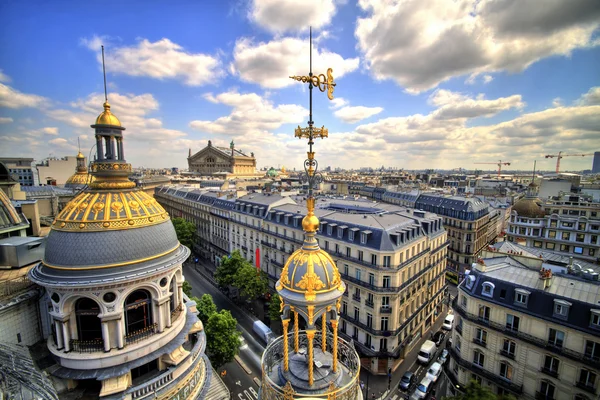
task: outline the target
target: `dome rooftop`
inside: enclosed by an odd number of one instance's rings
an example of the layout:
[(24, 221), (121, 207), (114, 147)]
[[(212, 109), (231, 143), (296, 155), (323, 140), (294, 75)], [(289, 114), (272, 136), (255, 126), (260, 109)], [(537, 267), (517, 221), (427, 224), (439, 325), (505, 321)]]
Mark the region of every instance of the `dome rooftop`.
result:
[(540, 200), (536, 198), (527, 197), (521, 199), (516, 202), (512, 208), (518, 215), (522, 217), (533, 218), (541, 218), (545, 216), (545, 213), (542, 207), (542, 204)]
[(98, 116), (96, 120), (95, 125), (105, 125), (116, 126), (121, 127), (121, 123), (115, 115), (111, 113), (110, 109), (110, 105), (107, 101), (103, 105), (105, 110)]
[(68, 188), (84, 186), (95, 181), (95, 176), (91, 175), (86, 171), (78, 171), (68, 178), (64, 186)]

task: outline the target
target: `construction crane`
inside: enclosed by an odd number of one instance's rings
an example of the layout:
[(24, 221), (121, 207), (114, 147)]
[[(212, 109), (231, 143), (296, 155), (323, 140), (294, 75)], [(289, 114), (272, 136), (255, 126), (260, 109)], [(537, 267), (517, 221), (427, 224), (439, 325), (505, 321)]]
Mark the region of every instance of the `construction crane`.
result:
[(562, 151), (555, 155), (546, 155), (545, 158), (557, 158), (556, 167), (556, 173), (560, 173), (560, 162), (561, 158), (565, 157), (574, 156), (581, 156), (581, 157), (594, 155), (593, 153), (583, 154), (562, 154)]
[(498, 179), (500, 179), (502, 165), (510, 165), (510, 162), (502, 162), (502, 160), (497, 161), (499, 162), (483, 163), (473, 163), (476, 164), (493, 164), (498, 166)]

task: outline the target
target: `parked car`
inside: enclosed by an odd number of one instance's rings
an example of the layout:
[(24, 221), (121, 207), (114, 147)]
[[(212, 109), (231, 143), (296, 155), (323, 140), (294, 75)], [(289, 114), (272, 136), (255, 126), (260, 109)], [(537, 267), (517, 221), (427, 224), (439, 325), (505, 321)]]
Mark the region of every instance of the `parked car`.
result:
[(442, 325), (442, 329), (447, 330), (452, 330), (455, 318), (455, 315), (453, 314), (448, 314), (445, 319)]
[(436, 345), (438, 347), (441, 345), (445, 337), (445, 333), (441, 331), (437, 331), (433, 336), (432, 340)]
[(429, 377), (424, 377), (417, 387), (414, 393), (415, 394), (421, 399), (425, 399), (431, 390), (433, 386), (433, 382), (432, 381)]
[(434, 362), (428, 370), (426, 376), (427, 377), (429, 378), (435, 383), (440, 375), (442, 370), (442, 365), (438, 362)]
[(407, 371), (402, 377), (399, 383), (399, 389), (404, 390), (402, 391), (407, 391), (412, 385), (414, 383), (415, 377), (414, 373), (410, 371)]
[(438, 362), (442, 365), (445, 365), (448, 360), (449, 353), (447, 349), (443, 349), (437, 361)]

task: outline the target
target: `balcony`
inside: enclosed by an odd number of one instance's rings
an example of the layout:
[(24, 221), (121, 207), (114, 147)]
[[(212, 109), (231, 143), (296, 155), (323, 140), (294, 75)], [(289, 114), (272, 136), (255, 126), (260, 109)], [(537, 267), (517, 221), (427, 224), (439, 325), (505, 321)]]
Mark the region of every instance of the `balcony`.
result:
[(181, 314), (183, 310), (183, 304), (180, 303), (172, 312), (171, 310), (171, 322), (175, 321)]
[(545, 374), (555, 378), (558, 378), (558, 374), (559, 375), (557, 370), (551, 369), (544, 366), (542, 367), (541, 367), (540, 371)]
[(285, 267), (284, 266), (283, 263), (277, 261), (273, 259), (270, 260), (271, 264), (272, 264), (281, 268)]
[(499, 353), (499, 354), (503, 356), (514, 360), (515, 358), (515, 354), (513, 353), (511, 353), (503, 349), (501, 349)]
[(373, 309), (374, 307), (374, 302), (372, 301), (366, 300), (365, 303), (366, 306)]
[(450, 347), (450, 353), (451, 355), (459, 365), (486, 379), (507, 390), (516, 394), (522, 394), (523, 390), (523, 386), (512, 382), (483, 368), (478, 365), (472, 363), (461, 358), (459, 353), (457, 353), (454, 347)]
[(362, 301), (361, 300), (361, 296), (359, 295), (353, 294), (352, 299), (358, 302)]
[(140, 342), (157, 333), (158, 324), (155, 323), (147, 327), (131, 333), (125, 336), (125, 341), (127, 345)]
[(476, 315), (466, 312), (458, 303), (456, 297), (452, 304), (453, 309), (463, 318), (477, 324), (483, 325), (503, 334), (517, 338), (538, 347), (569, 358), (574, 361), (586, 363), (596, 368), (600, 368), (600, 359), (589, 354), (584, 354), (564, 347), (548, 346), (548, 341), (523, 332), (507, 328), (506, 325), (487, 320), (483, 320)]
[(374, 285), (370, 283), (353, 277), (343, 273), (340, 273), (342, 279), (345, 281), (354, 283), (372, 291), (378, 292), (397, 293), (400, 288), (398, 287), (379, 287)]
[(487, 343), (483, 340), (479, 338), (474, 338), (472, 339), (473, 343), (474, 343), (485, 348), (487, 347)]
[(104, 342), (102, 339), (86, 340), (79, 340), (71, 339), (69, 343), (71, 351), (82, 353), (91, 353), (100, 351), (104, 351)]
[(585, 391), (594, 395), (596, 395), (596, 390), (593, 385), (591, 385), (588, 383), (580, 381), (579, 381), (574, 385), (577, 387)]
[(380, 307), (380, 313), (387, 314), (391, 314), (392, 312), (392, 308), (387, 306), (384, 306)]

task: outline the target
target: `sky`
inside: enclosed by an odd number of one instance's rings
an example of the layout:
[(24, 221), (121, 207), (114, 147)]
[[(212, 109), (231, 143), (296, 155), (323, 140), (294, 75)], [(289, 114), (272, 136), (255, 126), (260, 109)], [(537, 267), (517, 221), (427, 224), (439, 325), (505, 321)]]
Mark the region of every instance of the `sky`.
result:
[[(102, 2), (9, 0), (0, 2), (0, 156), (44, 158), (77, 154), (79, 137), (83, 154), (93, 154), (94, 132), (91, 127), (104, 102), (101, 45), (105, 46), (109, 104), (124, 126), (125, 157), (135, 168), (187, 167), (188, 150), (197, 153), (211, 140), (214, 145), (228, 146), (232, 139), (237, 149), (256, 155), (258, 167), (301, 169), (307, 150), (306, 140), (294, 138), (294, 128), (308, 125), (308, 86), (288, 76), (309, 74), (309, 26), (313, 26), (313, 73), (322, 74), (332, 67), (336, 84), (333, 101), (316, 89), (313, 93), (313, 121), (329, 130), (329, 138), (317, 140), (314, 149), (320, 166), (351, 168), (384, 166), (408, 169), (495, 169), (494, 162), (511, 162), (509, 169), (531, 170), (535, 159), (539, 170), (554, 170), (556, 159), (545, 159), (546, 154), (586, 154), (600, 151), (600, 3), (596, 0), (290, 0), (106, 1)], [(592, 157), (563, 157), (561, 171), (591, 169)]]

